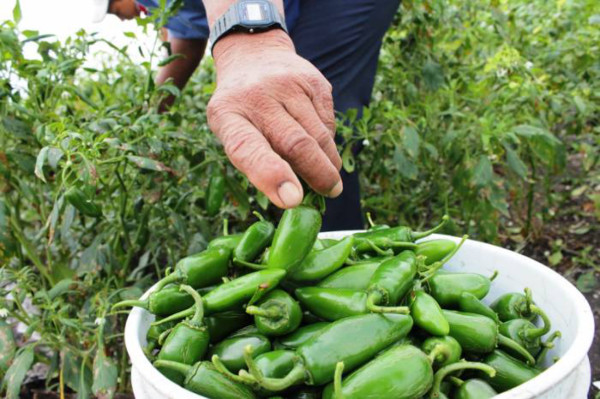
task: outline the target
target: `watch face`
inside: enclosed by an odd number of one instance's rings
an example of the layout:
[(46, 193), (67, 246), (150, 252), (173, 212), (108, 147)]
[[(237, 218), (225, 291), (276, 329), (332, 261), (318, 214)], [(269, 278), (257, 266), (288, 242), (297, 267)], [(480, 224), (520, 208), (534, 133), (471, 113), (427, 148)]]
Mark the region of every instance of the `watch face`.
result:
[(269, 5), (264, 1), (247, 1), (239, 3), (240, 9), (240, 23), (244, 25), (255, 26), (260, 26), (272, 22), (272, 17), (270, 11)]

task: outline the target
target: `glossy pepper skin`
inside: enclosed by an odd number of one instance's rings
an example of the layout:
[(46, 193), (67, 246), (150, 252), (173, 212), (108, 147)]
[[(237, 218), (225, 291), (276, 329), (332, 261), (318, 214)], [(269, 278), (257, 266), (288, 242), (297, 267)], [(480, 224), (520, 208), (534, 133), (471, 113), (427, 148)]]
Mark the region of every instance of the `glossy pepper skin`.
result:
[(295, 331), (285, 336), (281, 337), (274, 342), (274, 349), (282, 349), (293, 350), (297, 348), (304, 343), (317, 334), (324, 328), (330, 324), (326, 322), (319, 322), (301, 327)]
[[(265, 292), (269, 291), (277, 286), (286, 273), (283, 269), (271, 269), (254, 272), (222, 284), (213, 289), (203, 297), (205, 310), (206, 314), (212, 314), (226, 311), (233, 310), (249, 301), (259, 289)], [(154, 324), (162, 323), (186, 317), (193, 314), (193, 307), (189, 309), (176, 313)]]
[(215, 247), (217, 248), (208, 249), (197, 254), (183, 258), (177, 263), (174, 271), (170, 274), (159, 281), (156, 286), (156, 290), (159, 291), (169, 284), (174, 283), (181, 283), (192, 286), (194, 288), (200, 288), (218, 284), (227, 274), (231, 252), (227, 249), (223, 247)]
[(485, 363), (461, 361), (443, 367), (436, 372), (434, 378), (433, 385), (428, 395), (428, 399), (438, 399), (447, 398), (447, 396), (441, 392), (442, 383), (446, 377), (453, 373), (468, 369), (479, 370), (481, 373), (493, 378), (496, 374), (496, 370)]
[(300, 205), (294, 208), (285, 210), (276, 229), (270, 250), (267, 265), (268, 268), (277, 268), (285, 270), (293, 270), (310, 253), (321, 227), (322, 219), (318, 210), (308, 205)]
[(450, 325), (450, 335), (458, 341), (465, 352), (476, 354), (486, 354), (491, 352), (499, 345), (510, 348), (518, 353), (522, 357), (532, 364), (536, 362), (527, 350), (512, 340), (498, 333), (498, 325), (491, 319), (481, 315), (447, 310), (442, 311)]
[(504, 322), (510, 320), (522, 318), (531, 319), (534, 315), (530, 312), (530, 307), (533, 303), (531, 291), (528, 287), (524, 289), (525, 294), (519, 293), (508, 293), (504, 294), (498, 298), (491, 304), (491, 308), (497, 313), (500, 320)]
[(496, 369), (496, 376), (492, 378), (484, 375), (484, 379), (495, 389), (501, 392), (511, 389), (533, 378), (541, 373), (541, 370), (529, 366), (507, 354), (500, 350), (496, 350), (484, 358), (483, 362)]
[(369, 313), (366, 305), (367, 301), (367, 294), (360, 291), (342, 289), (315, 287), (303, 287), (295, 290), (295, 295), (304, 308), (319, 317), (325, 320), (332, 321), (338, 320), (346, 317)]
[(487, 295), (489, 291), (491, 283), (490, 279), (482, 275), (474, 273), (464, 273), (438, 272), (431, 277), (429, 281), (430, 293), (442, 307), (457, 307), (462, 293), (468, 292), (474, 295), (477, 299), (481, 299)]
[(483, 380), (479, 379), (470, 379), (463, 382), (456, 390), (454, 394), (453, 399), (490, 399), (494, 397), (498, 394), (488, 383)]
[[(530, 305), (531, 311), (532, 314), (539, 315), (543, 321), (543, 326), (539, 328), (530, 321), (525, 319), (515, 319), (509, 320), (500, 324), (499, 329), (500, 333), (515, 341), (529, 351), (534, 356), (538, 355), (542, 348), (541, 337), (548, 333), (551, 328), (551, 323), (545, 312), (541, 311), (541, 309), (534, 305)], [(510, 354), (512, 352), (507, 350)]]
[[(160, 351), (157, 356), (157, 360), (167, 360), (192, 365), (203, 358), (207, 350), (210, 339), (208, 331), (203, 322), (204, 315), (202, 298), (192, 287), (183, 285), (181, 289), (185, 291), (194, 298), (195, 304), (195, 313), (192, 319), (188, 321), (184, 321), (176, 325), (168, 335)], [(176, 372), (175, 374), (176, 378), (182, 378)]]
[(205, 318), (205, 325), (207, 326), (210, 336), (210, 342), (213, 344), (219, 342), (232, 333), (239, 330), (244, 327), (249, 325), (252, 321), (251, 317), (245, 313), (236, 311), (228, 311), (226, 312), (217, 313)]
[(237, 234), (226, 235), (218, 237), (210, 241), (207, 248), (210, 249), (222, 247), (227, 249), (231, 251), (231, 254), (236, 249), (240, 242), (243, 236), (243, 233), (235, 233)]
[(380, 259), (375, 261), (364, 261), (351, 266), (345, 267), (327, 277), (318, 284), (319, 287), (328, 288), (338, 288), (359, 291), (364, 291), (368, 288), (369, 282), (374, 273), (381, 263)]
[(291, 371), (285, 377), (278, 379), (270, 379), (265, 377), (257, 370), (251, 357), (247, 357), (246, 361), (252, 378), (262, 387), (271, 391), (280, 391), (303, 382), (309, 385), (321, 385), (332, 381), (337, 362), (344, 361), (349, 372), (367, 362), (377, 353), (407, 335), (412, 327), (412, 320), (409, 316), (394, 314), (368, 314), (342, 319), (332, 323), (302, 345), (295, 351), (299, 360)]
[(418, 290), (411, 293), (410, 313), (413, 318), (415, 325), (432, 335), (439, 336), (443, 336), (448, 335), (450, 328), (449, 324), (444, 315), (440, 306), (434, 298), (422, 290)]
[(82, 214), (86, 216), (94, 217), (98, 217), (102, 216), (102, 211), (101, 207), (93, 202), (92, 199), (87, 196), (84, 191), (77, 187), (73, 186), (66, 191), (63, 197), (72, 205)]
[(271, 343), (265, 336), (257, 334), (255, 335), (248, 335), (226, 339), (215, 345), (210, 352), (210, 357), (217, 355), (219, 359), (230, 372), (236, 373), (245, 367), (244, 353), (244, 349), (248, 346), (252, 347), (254, 357), (270, 351), (271, 349)]
[(454, 241), (450, 240), (442, 239), (438, 239), (434, 240), (429, 240), (424, 242), (418, 243), (417, 247), (414, 251), (417, 256), (425, 256), (425, 264), (430, 265), (442, 260), (449, 254), (450, 254), (456, 249), (457, 245)]
[(302, 310), (297, 302), (286, 292), (278, 288), (267, 293), (265, 297), (258, 301), (256, 306), (247, 306), (246, 313), (254, 316), (255, 324), (260, 332), (268, 336), (280, 336), (288, 334), (296, 330), (300, 325), (302, 318)]
[(422, 398), (431, 387), (433, 382), (433, 371), (426, 355), (416, 347), (408, 345), (403, 345), (389, 349), (346, 377), (342, 381), (339, 366), (336, 372), (336, 381), (325, 388), (322, 399), (333, 399), (339, 397), (346, 399), (373, 399), (392, 398), (396, 399), (409, 398)]
[(157, 368), (168, 369), (177, 372), (186, 378), (181, 386), (190, 391), (209, 398), (230, 399), (257, 399), (257, 397), (251, 389), (245, 385), (232, 381), (216, 370), (214, 366), (209, 362), (199, 362), (192, 366), (176, 362), (158, 360), (154, 364)]
[(457, 340), (450, 336), (444, 336), (442, 337), (430, 337), (425, 340), (421, 346), (421, 348), (427, 355), (432, 363), (433, 366), (438, 367), (443, 367), (459, 361), (462, 355), (462, 348)]
[(480, 314), (488, 317), (498, 323), (500, 322), (498, 316), (489, 306), (485, 304), (473, 294), (469, 292), (463, 292), (459, 298), (458, 307), (460, 311), (464, 312)]
[(234, 262), (238, 261), (249, 262), (253, 261), (263, 252), (265, 248), (271, 244), (275, 230), (274, 224), (264, 219), (260, 214), (256, 213), (259, 220), (250, 226), (243, 235), (233, 254), (234, 258)]
[(354, 241), (354, 236), (348, 236), (331, 246), (320, 250), (312, 250), (297, 267), (290, 271), (288, 278), (292, 281), (299, 283), (305, 283), (316, 282), (320, 280), (334, 272), (344, 265), (351, 253)]
[(128, 306), (135, 306), (140, 307), (159, 317), (164, 317), (188, 308), (193, 305), (194, 301), (192, 297), (187, 292), (181, 291), (177, 285), (169, 285), (162, 289), (153, 291), (146, 300), (125, 300), (113, 305), (113, 308)]
[(396, 306), (409, 291), (413, 285), (418, 269), (418, 260), (413, 251), (403, 251), (402, 253), (381, 263), (374, 273), (370, 281), (367, 291), (367, 308), (372, 311), (381, 311), (382, 305)]
[(209, 216), (214, 216), (218, 214), (221, 208), (225, 195), (225, 178), (221, 172), (219, 172), (210, 177), (208, 189), (206, 195), (206, 211)]

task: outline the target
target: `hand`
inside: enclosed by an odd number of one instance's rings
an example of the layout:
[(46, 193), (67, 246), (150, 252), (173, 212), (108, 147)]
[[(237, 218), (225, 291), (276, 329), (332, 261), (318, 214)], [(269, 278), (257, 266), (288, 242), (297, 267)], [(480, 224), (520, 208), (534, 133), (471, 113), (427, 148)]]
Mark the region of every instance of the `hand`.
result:
[(289, 208), (299, 205), (303, 197), (302, 187), (295, 173), (301, 176), (316, 192), (332, 197), (338, 196), (343, 188), (339, 172), (343, 164), (334, 142), (335, 130), (335, 121), (331, 86), (322, 74), (309, 62), (296, 54), (292, 42), (285, 32), (277, 30), (256, 34), (232, 34), (220, 39), (213, 50), (217, 74), (217, 88), (208, 105), (207, 115), (210, 128), (222, 142), (226, 153), (235, 167), (239, 170), (278, 207)]

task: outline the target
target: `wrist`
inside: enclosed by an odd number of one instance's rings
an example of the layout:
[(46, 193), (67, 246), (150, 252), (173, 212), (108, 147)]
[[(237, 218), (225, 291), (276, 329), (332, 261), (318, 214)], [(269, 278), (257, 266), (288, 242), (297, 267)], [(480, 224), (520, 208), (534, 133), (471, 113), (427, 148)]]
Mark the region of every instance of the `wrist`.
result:
[(213, 47), (213, 56), (216, 64), (218, 64), (220, 59), (227, 58), (229, 54), (234, 54), (240, 51), (246, 51), (259, 52), (266, 49), (286, 50), (295, 51), (293, 43), (288, 34), (283, 29), (273, 29), (265, 32), (255, 33), (236, 32), (229, 34), (219, 40)]

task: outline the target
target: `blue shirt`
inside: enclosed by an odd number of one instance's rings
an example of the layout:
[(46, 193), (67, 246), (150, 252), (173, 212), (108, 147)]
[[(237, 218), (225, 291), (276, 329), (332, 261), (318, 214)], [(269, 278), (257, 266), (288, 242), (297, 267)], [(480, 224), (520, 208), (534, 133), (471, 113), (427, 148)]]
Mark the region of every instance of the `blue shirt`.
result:
[[(184, 0), (184, 4), (176, 15), (170, 18), (166, 26), (171, 37), (182, 39), (208, 39), (209, 35), (209, 28), (205, 10), (203, 5), (202, 0)], [(286, 23), (289, 31), (291, 30), (299, 15), (299, 4), (300, 0), (284, 0)], [(138, 3), (147, 8), (151, 13), (153, 9), (158, 8), (158, 0), (137, 0)]]

